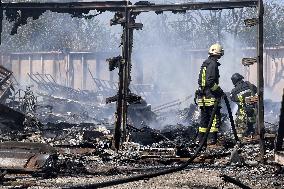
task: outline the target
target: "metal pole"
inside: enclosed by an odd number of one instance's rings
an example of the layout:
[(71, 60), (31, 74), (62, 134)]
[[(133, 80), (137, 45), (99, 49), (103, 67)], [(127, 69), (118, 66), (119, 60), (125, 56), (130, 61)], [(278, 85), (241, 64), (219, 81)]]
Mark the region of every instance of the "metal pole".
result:
[(263, 65), (263, 15), (264, 13), (263, 0), (259, 0), (258, 5), (258, 27), (257, 32), (258, 36), (257, 51), (258, 60), (257, 69), (257, 73), (258, 102), (258, 117), (257, 122), (258, 128), (258, 132), (260, 139), (259, 141), (260, 147), (261, 160), (263, 163), (264, 159), (265, 149), (264, 136), (265, 132), (264, 125), (264, 105), (263, 101), (264, 89)]

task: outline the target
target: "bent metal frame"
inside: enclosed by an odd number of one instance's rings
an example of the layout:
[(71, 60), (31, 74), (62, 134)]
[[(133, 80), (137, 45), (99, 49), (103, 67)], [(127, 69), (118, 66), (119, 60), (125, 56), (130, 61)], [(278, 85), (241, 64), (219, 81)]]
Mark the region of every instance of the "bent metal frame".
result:
[(5, 3), (0, 1), (0, 17), (1, 21), (0, 30), (2, 33), (2, 20), (5, 13), (17, 17), (11, 20), (15, 21), (17, 26), (24, 25), (28, 17), (36, 19), (44, 12), (48, 10), (53, 12), (62, 13), (68, 13), (76, 17), (87, 18), (83, 15), (89, 13), (89, 11), (94, 10), (98, 13), (102, 13), (106, 11), (115, 12), (114, 19), (111, 20), (111, 25), (118, 24), (123, 27), (122, 42), (122, 53), (120, 57), (115, 57), (117, 61), (112, 66), (119, 68), (119, 89), (117, 95), (110, 101), (116, 101), (116, 118), (114, 140), (117, 151), (122, 141), (126, 139), (127, 115), (127, 104), (132, 95), (129, 89), (129, 85), (131, 81), (130, 73), (131, 69), (131, 56), (133, 41), (133, 29), (142, 29), (143, 24), (139, 23), (135, 23), (136, 16), (144, 12), (154, 12), (158, 14), (162, 13), (166, 11), (174, 13), (184, 13), (191, 10), (217, 10), (250, 7), (257, 9), (257, 18), (252, 18), (253, 25), (257, 25), (257, 57), (254, 59), (257, 64), (257, 77), (258, 99), (258, 117), (257, 121), (258, 129), (258, 133), (260, 137), (260, 145), (262, 161), (265, 153), (264, 140), (264, 113), (263, 96), (264, 90), (263, 67), (263, 17), (264, 13), (263, 0), (241, 0), (221, 1), (199, 2), (194, 2), (175, 4), (156, 4), (145, 1), (141, 1), (134, 4), (127, 0), (123, 1), (97, 1), (91, 2), (43, 3), (24, 2), (18, 3)]

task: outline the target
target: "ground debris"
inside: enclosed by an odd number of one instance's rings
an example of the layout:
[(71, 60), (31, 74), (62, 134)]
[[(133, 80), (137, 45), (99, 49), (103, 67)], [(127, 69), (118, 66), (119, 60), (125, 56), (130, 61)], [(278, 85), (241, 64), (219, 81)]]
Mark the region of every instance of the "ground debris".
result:
[[(194, 104), (182, 110), (170, 109), (156, 114), (151, 110), (151, 106), (145, 101), (130, 108), (131, 112), (131, 120), (128, 125), (129, 133), (128, 142), (123, 143), (119, 151), (112, 150), (112, 138), (114, 130), (113, 107), (104, 104), (98, 99), (91, 102), (87, 100), (81, 101), (76, 95), (80, 94), (66, 94), (62, 93), (60, 97), (50, 92), (28, 94), (38, 94), (43, 98), (37, 100), (35, 112), (28, 108), (28, 112), (16, 108), (13, 109), (1, 104), (3, 113), (1, 134), (1, 141), (15, 140), (24, 143), (41, 143), (48, 144), (56, 150), (57, 159), (56, 170), (57, 178), (48, 179), (43, 176), (32, 177), (24, 175), (3, 174), (3, 185), (31, 188), (58, 188), (88, 183), (94, 183), (115, 178), (119, 178), (137, 174), (153, 172), (178, 165), (188, 160), (197, 148), (196, 140), (198, 128), (199, 110)], [(186, 170), (169, 175), (162, 176), (145, 181), (134, 182), (112, 187), (113, 188), (216, 188), (235, 188), (235, 186), (222, 180), (219, 175), (226, 175), (238, 179), (252, 187), (274, 188), (282, 186), (284, 182), (281, 176), (274, 174), (277, 170), (273, 164), (264, 164), (260, 162), (258, 141), (256, 137), (242, 138), (241, 145), (234, 149), (236, 143), (224, 117), (223, 123), (224, 127), (219, 134), (219, 143), (214, 146), (208, 145)], [(266, 159), (272, 162), (274, 157), (273, 144), (276, 129), (271, 126), (267, 129), (266, 140), (267, 148)], [(230, 157), (233, 151), (238, 155), (237, 161), (232, 162)], [(85, 91), (83, 95), (89, 95)], [(66, 90), (71, 93), (75, 91)], [(61, 87), (56, 84), (56, 88)], [(8, 178), (13, 179), (8, 182)]]

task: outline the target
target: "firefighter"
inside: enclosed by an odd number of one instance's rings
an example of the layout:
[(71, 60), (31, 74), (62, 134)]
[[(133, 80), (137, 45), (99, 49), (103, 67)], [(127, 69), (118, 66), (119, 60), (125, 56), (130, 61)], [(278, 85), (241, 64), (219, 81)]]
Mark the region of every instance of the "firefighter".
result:
[(257, 87), (249, 82), (250, 81), (243, 81), (244, 77), (240, 74), (236, 73), (232, 75), (231, 79), (234, 86), (230, 94), (230, 97), (233, 102), (237, 103), (238, 107), (238, 110), (236, 114), (236, 118), (235, 122), (236, 124), (237, 132), (240, 137), (245, 136), (253, 135), (255, 131), (254, 129), (254, 125), (256, 122), (256, 107), (255, 103), (250, 103), (245, 99), (248, 99), (248, 97), (255, 97), (257, 92)]
[[(209, 49), (209, 57), (203, 63), (200, 70), (198, 82), (199, 86), (196, 95), (198, 98), (198, 105), (201, 111), (201, 118), (199, 130), (198, 141), (201, 142), (207, 129), (216, 99), (221, 97), (223, 93), (222, 89), (219, 86), (219, 68), (220, 64), (218, 61), (224, 54), (223, 47), (219, 44), (213, 44)], [(210, 131), (210, 135), (211, 140), (209, 144), (217, 144), (217, 135), (220, 122), (221, 115), (220, 110), (221, 109), (218, 105), (218, 108), (214, 116), (213, 122)]]

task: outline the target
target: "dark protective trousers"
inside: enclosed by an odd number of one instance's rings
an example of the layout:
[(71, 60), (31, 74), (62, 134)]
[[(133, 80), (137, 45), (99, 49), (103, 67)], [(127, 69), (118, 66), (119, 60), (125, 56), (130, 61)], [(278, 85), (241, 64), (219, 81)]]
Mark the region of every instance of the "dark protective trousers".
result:
[[(206, 131), (210, 121), (211, 115), (212, 115), (214, 106), (202, 106), (200, 107), (201, 111), (201, 118), (199, 130), (199, 141), (201, 141)], [(221, 118), (220, 107), (218, 107), (214, 116), (214, 117), (210, 131), (210, 135), (209, 135), (213, 143), (217, 142), (217, 134), (219, 129), (220, 123)]]

